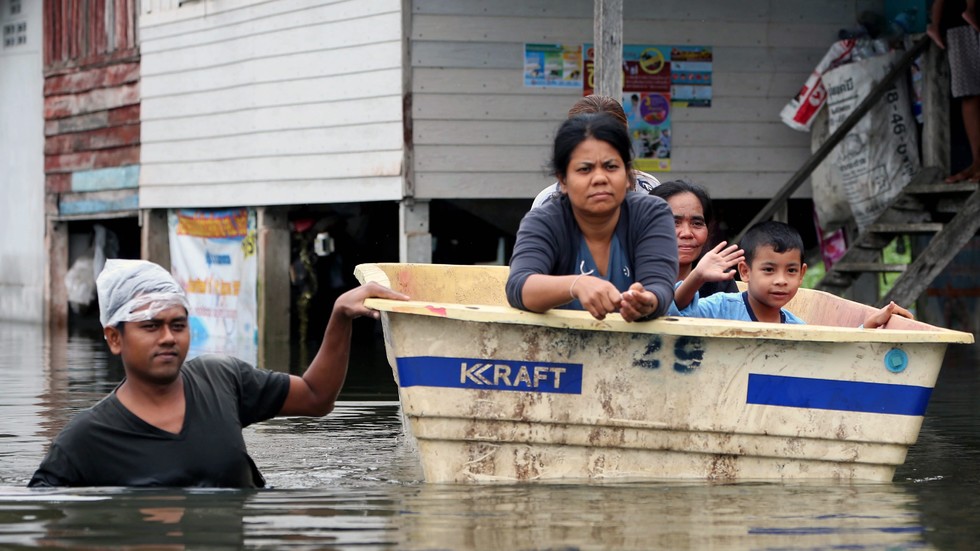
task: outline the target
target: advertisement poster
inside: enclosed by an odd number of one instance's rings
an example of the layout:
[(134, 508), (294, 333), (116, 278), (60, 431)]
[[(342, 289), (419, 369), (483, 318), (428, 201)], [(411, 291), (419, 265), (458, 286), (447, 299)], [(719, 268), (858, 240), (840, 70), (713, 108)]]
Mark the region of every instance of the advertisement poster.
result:
[[(662, 46), (624, 45), (624, 91), (646, 91), (669, 95), (673, 107), (710, 107), (712, 98), (712, 48), (708, 46)], [(586, 43), (584, 47), (584, 68), (585, 72), (584, 95), (593, 94), (594, 84), (594, 51), (591, 44)]]
[(533, 87), (581, 88), (583, 84), (582, 71), (582, 45), (546, 44), (525, 44), (524, 55), (524, 87)]
[(710, 107), (712, 98), (712, 50), (710, 46), (673, 46), (670, 53), (671, 89), (671, 102), (674, 107)]
[(634, 154), (634, 168), (646, 172), (655, 172), (670, 171), (671, 136), (670, 121), (671, 104), (669, 93), (654, 92), (624, 91), (622, 103), (627, 116)]
[(191, 357), (207, 352), (232, 355), (253, 365), (257, 364), (257, 287), (256, 220), (253, 210), (243, 209), (181, 209), (168, 211), (172, 272), (187, 294), (191, 308), (189, 319), (191, 334)]
[[(670, 171), (671, 135), (670, 125), (671, 119), (671, 47), (661, 46), (624, 45), (623, 59), (624, 85), (622, 103), (627, 116), (633, 148), (635, 169), (647, 172)], [(585, 66), (586, 76), (584, 86), (585, 95), (592, 94), (594, 83), (594, 50), (591, 44), (585, 44)]]

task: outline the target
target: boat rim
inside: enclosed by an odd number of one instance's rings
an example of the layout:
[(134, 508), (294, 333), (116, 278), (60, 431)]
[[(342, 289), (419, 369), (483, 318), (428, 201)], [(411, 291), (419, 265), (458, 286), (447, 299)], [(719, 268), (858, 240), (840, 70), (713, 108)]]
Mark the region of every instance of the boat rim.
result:
[[(551, 310), (545, 313), (528, 312), (508, 306), (452, 303), (429, 301), (405, 301), (370, 298), (363, 303), (369, 308), (383, 312), (441, 318), (463, 321), (501, 323), (565, 329), (720, 338), (744, 338), (821, 342), (919, 344), (923, 343), (970, 344), (974, 342), (974, 334), (932, 326), (930, 330), (870, 329), (806, 324), (802, 325), (700, 318), (687, 318), (667, 316), (647, 321), (627, 322), (618, 314), (611, 314), (601, 321), (584, 311), (564, 310)], [(390, 288), (390, 280), (378, 264), (364, 264), (357, 267), (355, 274), (362, 283), (373, 281)]]

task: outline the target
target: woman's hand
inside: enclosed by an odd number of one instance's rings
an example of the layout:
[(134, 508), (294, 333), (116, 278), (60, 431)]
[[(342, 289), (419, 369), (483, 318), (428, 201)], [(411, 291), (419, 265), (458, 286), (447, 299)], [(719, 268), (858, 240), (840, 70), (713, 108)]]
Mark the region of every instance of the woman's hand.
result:
[(628, 322), (633, 322), (648, 316), (654, 312), (659, 305), (657, 297), (652, 292), (648, 291), (638, 282), (634, 282), (628, 290), (622, 294), (622, 298), (619, 307), (620, 313), (624, 320)]
[(744, 258), (744, 251), (735, 244), (726, 247), (727, 242), (723, 241), (706, 253), (698, 262), (692, 273), (700, 283), (709, 282), (725, 281), (733, 279), (736, 272), (735, 268)]
[(615, 312), (619, 309), (623, 294), (611, 283), (601, 278), (581, 274), (571, 287), (569, 293), (582, 304), (583, 308), (598, 320), (603, 320), (607, 314)]

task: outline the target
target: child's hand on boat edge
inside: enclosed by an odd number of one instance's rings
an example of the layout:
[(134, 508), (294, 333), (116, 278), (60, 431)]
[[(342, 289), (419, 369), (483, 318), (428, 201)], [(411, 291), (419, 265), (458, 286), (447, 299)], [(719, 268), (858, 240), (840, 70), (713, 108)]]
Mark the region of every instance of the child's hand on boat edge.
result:
[(868, 317), (864, 322), (863, 327), (869, 329), (881, 328), (887, 324), (893, 314), (910, 319), (914, 319), (914, 316), (906, 309), (893, 302), (891, 302)]

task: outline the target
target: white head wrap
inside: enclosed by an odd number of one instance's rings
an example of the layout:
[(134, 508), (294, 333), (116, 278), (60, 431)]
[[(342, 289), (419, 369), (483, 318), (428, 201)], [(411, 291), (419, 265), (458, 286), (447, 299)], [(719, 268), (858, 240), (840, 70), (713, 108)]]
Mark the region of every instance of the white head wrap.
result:
[(151, 319), (162, 311), (179, 305), (189, 312), (189, 304), (184, 291), (170, 273), (158, 265), (144, 260), (133, 260), (111, 259), (106, 261), (105, 266), (96, 281), (100, 311), (100, 321), (104, 327), (114, 326), (122, 322), (144, 321)]

